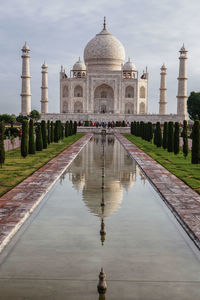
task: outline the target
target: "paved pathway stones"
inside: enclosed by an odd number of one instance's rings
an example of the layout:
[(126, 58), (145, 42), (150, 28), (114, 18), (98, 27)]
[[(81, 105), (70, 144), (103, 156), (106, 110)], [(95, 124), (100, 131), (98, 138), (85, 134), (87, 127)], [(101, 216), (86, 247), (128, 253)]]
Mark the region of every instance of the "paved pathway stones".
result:
[(141, 150), (135, 145), (130, 142), (123, 136), (117, 133), (115, 135), (130, 155), (138, 164), (142, 170), (153, 184), (159, 192), (164, 200), (168, 205), (176, 217), (188, 233), (192, 238), (198, 247), (200, 248), (200, 195), (193, 190), (189, 187), (182, 181), (163, 167), (148, 155)]
[(11, 238), (24, 222), (31, 213), (62, 174), (81, 150), (85, 146), (92, 136), (92, 133), (88, 133), (76, 142), (50, 161), (45, 165), (38, 170), (32, 175), (19, 184), (14, 188), (10, 191), (3, 195), (0, 199), (0, 252)]

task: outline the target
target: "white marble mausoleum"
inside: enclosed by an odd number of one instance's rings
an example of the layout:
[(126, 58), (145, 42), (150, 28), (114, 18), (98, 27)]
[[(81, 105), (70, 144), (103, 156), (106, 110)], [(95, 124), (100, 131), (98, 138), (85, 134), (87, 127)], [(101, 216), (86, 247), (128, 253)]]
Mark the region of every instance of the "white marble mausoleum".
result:
[[(166, 75), (167, 67), (163, 64), (161, 68), (159, 110), (159, 114), (148, 114), (148, 73), (147, 68), (140, 75), (134, 63), (129, 59), (125, 62), (125, 50), (121, 42), (107, 30), (105, 18), (104, 19), (103, 29), (93, 38), (86, 45), (84, 51), (84, 62), (79, 58), (71, 70), (67, 73), (61, 65), (60, 78), (60, 113), (48, 113), (48, 66), (44, 63), (42, 67), (41, 106), (42, 119), (55, 121), (60, 120), (64, 122), (67, 120), (78, 121), (120, 121), (125, 120), (129, 122), (134, 121), (154, 122), (175, 121), (182, 122), (187, 116), (187, 67), (186, 63), (187, 59), (187, 51), (184, 45), (180, 48), (177, 102), (177, 114), (167, 114)], [(30, 69), (29, 65), (30, 55), (30, 49), (26, 43), (22, 49), (22, 73), (21, 114), (26, 115), (30, 114), (31, 108)]]

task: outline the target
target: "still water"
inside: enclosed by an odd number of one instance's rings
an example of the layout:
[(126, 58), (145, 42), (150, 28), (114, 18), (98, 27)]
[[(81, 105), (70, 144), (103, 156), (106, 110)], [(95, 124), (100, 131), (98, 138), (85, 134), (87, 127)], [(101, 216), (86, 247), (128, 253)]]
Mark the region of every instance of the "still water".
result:
[[(0, 256), (0, 299), (55, 299), (84, 300), (105, 299), (110, 300), (135, 299), (147, 300), (163, 299), (179, 299), (184, 300), (193, 299), (200, 299), (200, 261), (199, 252), (168, 210), (160, 197), (118, 141), (112, 136), (102, 137), (96, 134), (79, 154), (65, 173), (16, 235)], [(97, 291), (98, 276), (102, 266), (106, 274), (107, 290), (105, 295), (99, 295)], [(104, 232), (99, 234), (103, 223)]]

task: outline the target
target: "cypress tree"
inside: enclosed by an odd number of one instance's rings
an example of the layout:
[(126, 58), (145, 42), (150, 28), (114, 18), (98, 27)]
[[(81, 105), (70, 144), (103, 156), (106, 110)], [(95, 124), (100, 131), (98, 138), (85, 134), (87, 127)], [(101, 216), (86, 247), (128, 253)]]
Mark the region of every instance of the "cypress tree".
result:
[(51, 122), (51, 143), (55, 142), (54, 141), (54, 124), (52, 120)]
[(173, 152), (174, 148), (174, 126), (173, 122), (169, 122), (168, 125), (168, 139), (167, 148), (168, 152)]
[(157, 147), (161, 147), (162, 145), (162, 134), (161, 129), (160, 122), (158, 122), (156, 123), (157, 133), (157, 145), (156, 143)]
[(50, 122), (48, 119), (47, 124), (47, 141), (49, 145), (51, 142), (51, 129)]
[(46, 124), (45, 120), (42, 120), (41, 123), (42, 139), (43, 139), (43, 149), (46, 149), (47, 147), (47, 135), (46, 128)]
[(62, 136), (62, 131), (61, 122), (59, 119), (57, 123), (58, 123), (58, 140), (60, 140)]
[(76, 136), (77, 130), (77, 123), (78, 122), (74, 121), (74, 127), (73, 125), (74, 129), (74, 133)]
[(70, 120), (69, 127), (69, 135), (71, 136), (73, 133), (73, 127), (72, 120)]
[(151, 142), (153, 137), (153, 127), (151, 122), (148, 122), (148, 141)]
[(133, 132), (134, 135), (136, 135), (137, 127), (137, 123), (138, 122), (134, 121)]
[(139, 136), (140, 130), (140, 124), (141, 123), (137, 122), (136, 127), (136, 136)]
[(145, 123), (145, 140), (148, 141), (149, 139), (149, 127), (148, 123)]
[(41, 124), (39, 124), (37, 125), (36, 134), (36, 151), (42, 151), (43, 147), (43, 142), (41, 128)]
[(187, 122), (185, 119), (183, 122), (183, 130), (182, 134), (183, 142), (183, 153), (185, 158), (187, 157), (188, 153), (188, 137), (187, 126)]
[(35, 145), (34, 136), (34, 132), (33, 119), (30, 119), (29, 124), (29, 154), (35, 154)]
[(5, 151), (4, 144), (4, 140), (5, 126), (3, 121), (0, 121), (0, 162), (1, 168), (5, 161)]
[(164, 122), (163, 138), (163, 149), (166, 149), (167, 147), (168, 132), (168, 123), (166, 122)]
[(65, 126), (65, 137), (68, 137), (69, 133), (68, 132), (68, 121), (66, 121)]
[(194, 123), (192, 130), (192, 155), (191, 160), (192, 164), (196, 164), (200, 163), (200, 123), (197, 119)]
[(142, 129), (143, 123), (144, 122), (140, 121), (139, 126), (139, 137), (142, 137)]
[(22, 131), (21, 146), (21, 155), (25, 158), (28, 154), (28, 120), (23, 120), (22, 123)]
[(55, 122), (54, 133), (54, 142), (58, 143), (59, 139), (59, 122), (57, 121)]
[(134, 132), (134, 124), (135, 123), (131, 122), (131, 133), (133, 136)]
[(64, 137), (64, 127), (62, 123), (60, 123), (61, 135), (61, 139), (65, 138)]
[(180, 132), (179, 127), (179, 123), (177, 122), (175, 122), (175, 126), (174, 137), (174, 153), (176, 156), (179, 152), (179, 147), (180, 143), (179, 141), (180, 137), (179, 136)]
[(153, 138), (154, 145), (157, 145), (157, 126), (155, 126), (154, 133), (154, 140)]

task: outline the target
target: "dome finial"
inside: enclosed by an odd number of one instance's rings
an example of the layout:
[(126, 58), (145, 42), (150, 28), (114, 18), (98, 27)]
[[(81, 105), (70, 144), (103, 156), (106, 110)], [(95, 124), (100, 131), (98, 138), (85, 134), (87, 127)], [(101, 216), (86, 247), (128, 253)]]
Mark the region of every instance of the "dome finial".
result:
[(103, 29), (106, 30), (106, 17), (104, 15), (104, 18)]

